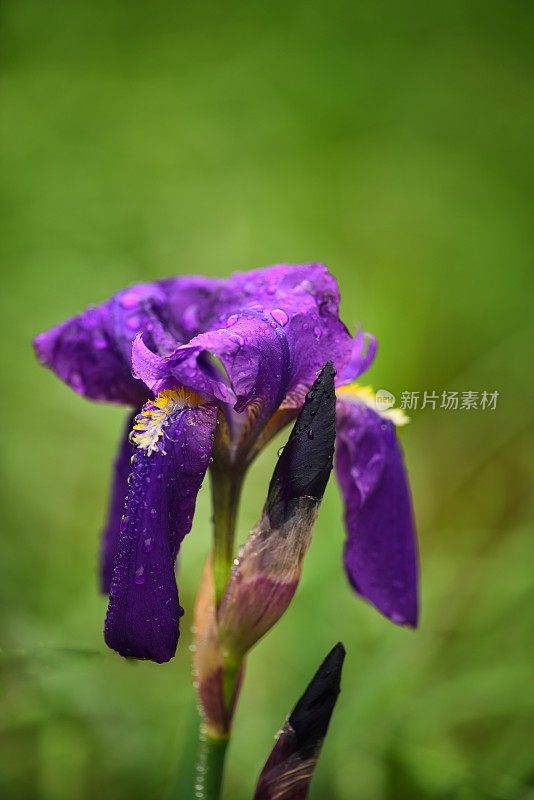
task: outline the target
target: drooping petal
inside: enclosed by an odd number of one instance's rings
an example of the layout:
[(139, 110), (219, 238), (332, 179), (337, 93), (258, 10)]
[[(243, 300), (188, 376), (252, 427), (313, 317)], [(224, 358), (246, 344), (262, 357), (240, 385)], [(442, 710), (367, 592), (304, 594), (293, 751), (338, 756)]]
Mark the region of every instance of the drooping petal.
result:
[(123, 655), (162, 663), (173, 657), (179, 636), (179, 619), (181, 615), (173, 565), (181, 542), (191, 528), (196, 497), (209, 463), (216, 424), (216, 408), (211, 405), (188, 406), (184, 404), (184, 394), (176, 392), (146, 404), (135, 426), (136, 451), (119, 539), (105, 628), (105, 638), (108, 645)]
[(101, 590), (104, 594), (109, 594), (115, 556), (117, 549), (122, 516), (124, 512), (125, 501), (128, 491), (128, 478), (131, 471), (131, 465), (130, 461), (133, 454), (134, 446), (128, 438), (134, 422), (135, 414), (128, 416), (124, 432), (121, 439), (114, 465), (112, 485), (107, 520), (102, 534), (101, 551), (101, 568), (100, 572)]
[(407, 475), (401, 450), (393, 423), (362, 403), (338, 401), (336, 453), (335, 464), (345, 503), (345, 516), (348, 535), (344, 557), (345, 568), (350, 581), (355, 590), (395, 623), (415, 627), (418, 619), (417, 582), (418, 578), (416, 534)]

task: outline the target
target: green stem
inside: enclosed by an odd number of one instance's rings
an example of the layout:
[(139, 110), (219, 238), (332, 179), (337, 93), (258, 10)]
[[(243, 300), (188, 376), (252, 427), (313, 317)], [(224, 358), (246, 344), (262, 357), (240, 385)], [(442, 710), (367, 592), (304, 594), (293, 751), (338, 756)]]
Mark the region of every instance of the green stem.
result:
[(211, 482), (213, 517), (213, 569), (215, 589), (215, 599), (218, 607), (227, 584), (233, 564), (235, 533), (238, 509), (243, 479), (243, 474), (225, 465), (218, 466), (214, 463), (211, 469)]
[[(242, 471), (231, 466), (225, 461), (216, 459), (211, 466), (211, 486), (213, 510), (213, 537), (212, 564), (216, 607), (218, 607), (229, 579), (233, 563), (235, 534), (239, 502), (244, 475)], [(225, 757), (230, 735), (215, 736), (203, 726), (200, 736), (200, 747), (197, 765), (197, 778), (195, 788), (196, 800), (220, 800), (222, 791)], [(232, 666), (222, 664), (221, 701), (228, 709), (231, 705), (238, 673)]]
[(195, 788), (195, 797), (199, 800), (219, 800), (221, 796), (226, 752), (229, 740), (228, 738), (214, 738), (202, 732), (200, 743), (200, 753), (197, 768), (197, 778)]

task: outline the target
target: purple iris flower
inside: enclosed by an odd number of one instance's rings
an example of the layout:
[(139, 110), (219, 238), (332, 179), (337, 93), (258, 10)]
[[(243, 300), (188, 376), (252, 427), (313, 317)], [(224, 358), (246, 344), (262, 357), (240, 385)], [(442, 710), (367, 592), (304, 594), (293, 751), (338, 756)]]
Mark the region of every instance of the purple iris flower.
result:
[(102, 589), (110, 594), (105, 633), (107, 643), (124, 655), (164, 662), (173, 657), (179, 636), (180, 607), (173, 568), (181, 542), (191, 528), (196, 497), (212, 458), (241, 473), (274, 434), (295, 418), (319, 370), (330, 360), (336, 369), (337, 405), (336, 470), (345, 502), (347, 533), (344, 564), (353, 589), (395, 623), (413, 626), (417, 623), (417, 559), (414, 524), (407, 477), (394, 425), (404, 422), (400, 411), (378, 412), (370, 390), (353, 383), (373, 363), (377, 340), (361, 331), (353, 338), (339, 318), (339, 292), (335, 279), (322, 264), (280, 265), (234, 275), (227, 280), (183, 276), (134, 286), (35, 338), (37, 357), (78, 393), (90, 399), (128, 405), (131, 409), (116, 461), (109, 513), (102, 544)]

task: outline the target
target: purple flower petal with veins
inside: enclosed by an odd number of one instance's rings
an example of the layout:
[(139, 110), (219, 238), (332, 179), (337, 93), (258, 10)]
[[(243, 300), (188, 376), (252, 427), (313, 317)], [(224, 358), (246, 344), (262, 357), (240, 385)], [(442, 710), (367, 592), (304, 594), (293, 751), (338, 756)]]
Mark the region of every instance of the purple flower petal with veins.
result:
[(363, 404), (338, 400), (338, 429), (335, 467), (346, 505), (346, 524), (348, 536), (345, 548), (345, 568), (350, 581), (355, 590), (395, 623), (416, 627), (418, 617), (417, 588), (417, 557), (414, 521), (406, 471), (394, 424)]
[(157, 405), (149, 402), (138, 417), (134, 432), (136, 452), (120, 531), (105, 628), (105, 638), (108, 645), (123, 655), (163, 663), (174, 656), (179, 634), (178, 620), (181, 615), (174, 572), (174, 566), (180, 543), (191, 528), (197, 494), (206, 472), (211, 454), (216, 421), (216, 409), (213, 405), (186, 406), (183, 395), (169, 392)]

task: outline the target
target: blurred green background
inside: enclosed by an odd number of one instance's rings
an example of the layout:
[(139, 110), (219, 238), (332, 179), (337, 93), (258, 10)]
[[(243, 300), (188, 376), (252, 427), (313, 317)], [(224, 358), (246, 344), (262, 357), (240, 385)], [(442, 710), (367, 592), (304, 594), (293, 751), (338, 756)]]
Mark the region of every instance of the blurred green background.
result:
[[(226, 797), (247, 800), (274, 734), (331, 644), (342, 638), (348, 651), (341, 696), (313, 785), (314, 800), (474, 799), (525, 800), (534, 798), (532, 665), (534, 653), (532, 356), (534, 125), (533, 4), (452, 0), (448, 4), (328, 1), (199, 3), (97, 0), (2, 0), (0, 13), (2, 342), (3, 456), (0, 587), (2, 664), (0, 797), (10, 800), (159, 799), (170, 781), (187, 786), (196, 726), (188, 653), (194, 595), (209, 540), (209, 491), (202, 490), (194, 529), (181, 551), (180, 590), (186, 613), (178, 657), (166, 666), (126, 663), (104, 648), (101, 631), (106, 602), (95, 589), (98, 536), (107, 501), (111, 461), (125, 412), (84, 402), (34, 362), (31, 336), (132, 282), (178, 273), (219, 275), (276, 262), (325, 261), (340, 281), (343, 319), (375, 332), (382, 346), (369, 380), (391, 391), (500, 391), (496, 411), (416, 411), (402, 437), (412, 478), (422, 561), (422, 621), (418, 633), (396, 629), (350, 593), (340, 567), (343, 533), (339, 492), (331, 481), (297, 597), (281, 623), (251, 655), (229, 759)], [(239, 525), (241, 540), (257, 517), (280, 441), (258, 460), (248, 482)]]

